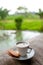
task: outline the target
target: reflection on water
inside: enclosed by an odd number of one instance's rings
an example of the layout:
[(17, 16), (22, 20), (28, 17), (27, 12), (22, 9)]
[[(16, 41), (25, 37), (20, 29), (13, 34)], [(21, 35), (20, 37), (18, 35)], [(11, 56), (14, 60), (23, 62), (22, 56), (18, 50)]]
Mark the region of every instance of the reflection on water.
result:
[[(6, 30), (0, 30), (0, 52), (8, 49), (14, 47), (14, 44), (15, 46), (17, 41), (21, 41), (24, 40), (22, 41), (28, 40), (40, 34), (41, 33), (36, 32), (24, 31), (18, 31)], [(3, 33), (5, 33), (4, 35), (3, 37)], [(2, 39), (1, 37), (2, 35)], [(5, 34), (6, 34), (6, 35), (5, 36)]]
[(17, 41), (22, 41), (23, 39), (22, 32), (20, 31), (16, 31), (16, 41), (19, 42)]

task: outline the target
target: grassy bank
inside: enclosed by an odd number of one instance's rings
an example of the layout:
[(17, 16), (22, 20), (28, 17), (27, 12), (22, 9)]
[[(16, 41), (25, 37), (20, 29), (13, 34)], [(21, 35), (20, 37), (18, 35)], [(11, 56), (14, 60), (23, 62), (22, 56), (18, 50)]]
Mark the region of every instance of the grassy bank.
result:
[[(41, 23), (43, 20), (37, 19), (24, 19), (22, 23), (21, 29), (24, 30), (35, 30), (40, 31), (41, 29), (41, 27), (43, 23)], [(0, 29), (12, 30), (16, 30), (15, 21), (13, 20), (6, 20), (2, 21), (1, 19), (0, 24)]]

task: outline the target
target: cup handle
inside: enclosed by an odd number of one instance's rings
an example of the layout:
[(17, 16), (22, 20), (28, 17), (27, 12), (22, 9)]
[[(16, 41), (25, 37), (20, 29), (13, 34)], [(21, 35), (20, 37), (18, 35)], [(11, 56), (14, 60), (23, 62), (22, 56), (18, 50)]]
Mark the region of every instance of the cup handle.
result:
[(27, 54), (28, 53), (31, 53), (32, 49), (32, 48), (28, 46), (27, 48), (31, 49), (30, 50), (29, 52), (27, 50)]

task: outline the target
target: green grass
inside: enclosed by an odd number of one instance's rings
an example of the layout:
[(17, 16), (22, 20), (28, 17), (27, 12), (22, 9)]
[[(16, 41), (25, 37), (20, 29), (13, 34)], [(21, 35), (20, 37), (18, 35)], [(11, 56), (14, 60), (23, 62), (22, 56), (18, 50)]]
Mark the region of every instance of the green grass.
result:
[(24, 22), (22, 24), (22, 29), (25, 30), (23, 29), (28, 30), (40, 30), (41, 26), (41, 20), (27, 20), (29, 21), (24, 20)]
[[(34, 30), (39, 31), (41, 30), (41, 21), (43, 20), (37, 19), (24, 19), (22, 23), (21, 29), (24, 30), (33, 30), (36, 31)], [(8, 20), (2, 21), (1, 19), (0, 24), (0, 29), (12, 30), (16, 30), (16, 28), (14, 20)]]

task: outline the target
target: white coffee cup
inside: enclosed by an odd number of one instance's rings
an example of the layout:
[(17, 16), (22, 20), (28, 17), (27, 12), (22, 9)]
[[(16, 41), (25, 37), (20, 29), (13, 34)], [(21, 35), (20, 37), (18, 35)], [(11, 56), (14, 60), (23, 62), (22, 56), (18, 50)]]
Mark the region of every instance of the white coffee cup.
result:
[(21, 56), (25, 56), (27, 52), (28, 46), (29, 48), (29, 43), (25, 42), (18, 42), (16, 46), (17, 46), (17, 49)]

